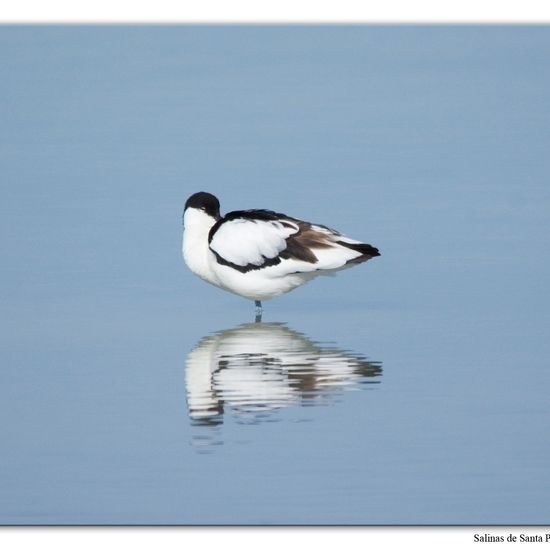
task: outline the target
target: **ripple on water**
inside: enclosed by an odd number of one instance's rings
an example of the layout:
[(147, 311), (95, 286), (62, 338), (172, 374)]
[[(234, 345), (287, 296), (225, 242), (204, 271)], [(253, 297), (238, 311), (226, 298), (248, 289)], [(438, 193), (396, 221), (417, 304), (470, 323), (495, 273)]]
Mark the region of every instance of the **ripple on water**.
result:
[[(221, 331), (202, 338), (186, 358), (186, 387), (188, 414), (193, 425), (208, 428), (217, 428), (224, 423), (224, 416), (232, 415), (238, 423), (251, 424), (280, 421), (275, 413), (283, 408), (333, 405), (346, 391), (363, 389), (366, 384), (377, 384), (382, 373), (381, 363), (369, 360), (360, 354), (314, 341), (281, 323), (247, 323), (231, 329)], [(192, 444), (199, 449), (224, 442), (217, 430), (215, 435), (202, 432), (200, 436), (194, 437)]]

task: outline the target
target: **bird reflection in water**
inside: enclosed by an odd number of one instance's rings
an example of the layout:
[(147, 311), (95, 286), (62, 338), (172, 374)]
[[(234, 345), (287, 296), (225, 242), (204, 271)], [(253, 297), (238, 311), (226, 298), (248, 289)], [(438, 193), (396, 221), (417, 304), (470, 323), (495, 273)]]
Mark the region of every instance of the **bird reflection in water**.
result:
[[(284, 323), (248, 323), (204, 337), (188, 355), (186, 365), (186, 383), (188, 414), (194, 426), (219, 427), (223, 422), (224, 414), (230, 414), (238, 423), (254, 423), (276, 421), (274, 412), (286, 407), (324, 405), (331, 403), (346, 390), (359, 389), (366, 384), (376, 384), (382, 371), (380, 363), (370, 361), (361, 355), (310, 340), (304, 335), (290, 329)], [(192, 444), (205, 450), (210, 446), (223, 444), (216, 433), (202, 431), (193, 438)]]

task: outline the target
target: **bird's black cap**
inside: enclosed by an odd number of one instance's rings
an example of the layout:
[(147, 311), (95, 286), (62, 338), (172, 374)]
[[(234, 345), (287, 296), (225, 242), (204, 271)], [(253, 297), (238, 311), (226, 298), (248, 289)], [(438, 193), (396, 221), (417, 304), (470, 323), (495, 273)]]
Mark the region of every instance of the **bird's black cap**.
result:
[(185, 203), (185, 210), (190, 207), (204, 210), (209, 215), (217, 219), (220, 217), (220, 204), (218, 199), (212, 194), (205, 192), (199, 192), (190, 196)]

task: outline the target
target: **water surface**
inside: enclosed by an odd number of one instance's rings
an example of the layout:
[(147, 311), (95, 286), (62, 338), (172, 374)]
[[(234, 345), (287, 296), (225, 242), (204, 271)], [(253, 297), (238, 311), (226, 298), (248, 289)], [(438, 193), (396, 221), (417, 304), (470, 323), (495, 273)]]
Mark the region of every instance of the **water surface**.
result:
[[(550, 195), (550, 29), (546, 27), (237, 27), (0, 27), (0, 164), (2, 168), (0, 211), (0, 364), (0, 524), (376, 524), (547, 523), (550, 511), (549, 365)], [(187, 270), (181, 259), (181, 214), (186, 197), (201, 189), (217, 194), (223, 209), (268, 208), (330, 226), (380, 248), (382, 256), (331, 278), (322, 278), (265, 305), (263, 324), (254, 324), (254, 304), (204, 284)]]

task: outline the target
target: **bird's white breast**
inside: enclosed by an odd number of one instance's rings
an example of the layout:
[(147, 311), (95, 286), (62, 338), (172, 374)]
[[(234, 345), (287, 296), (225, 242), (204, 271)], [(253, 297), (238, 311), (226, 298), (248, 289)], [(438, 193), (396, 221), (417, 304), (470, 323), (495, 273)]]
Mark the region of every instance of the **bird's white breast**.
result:
[(183, 248), (183, 256), (186, 263), (192, 272), (204, 280), (216, 286), (222, 286), (212, 269), (210, 257), (212, 253), (209, 249), (208, 244), (208, 235), (211, 228), (215, 224), (216, 220), (202, 211), (194, 208), (189, 208), (185, 210), (184, 219)]

